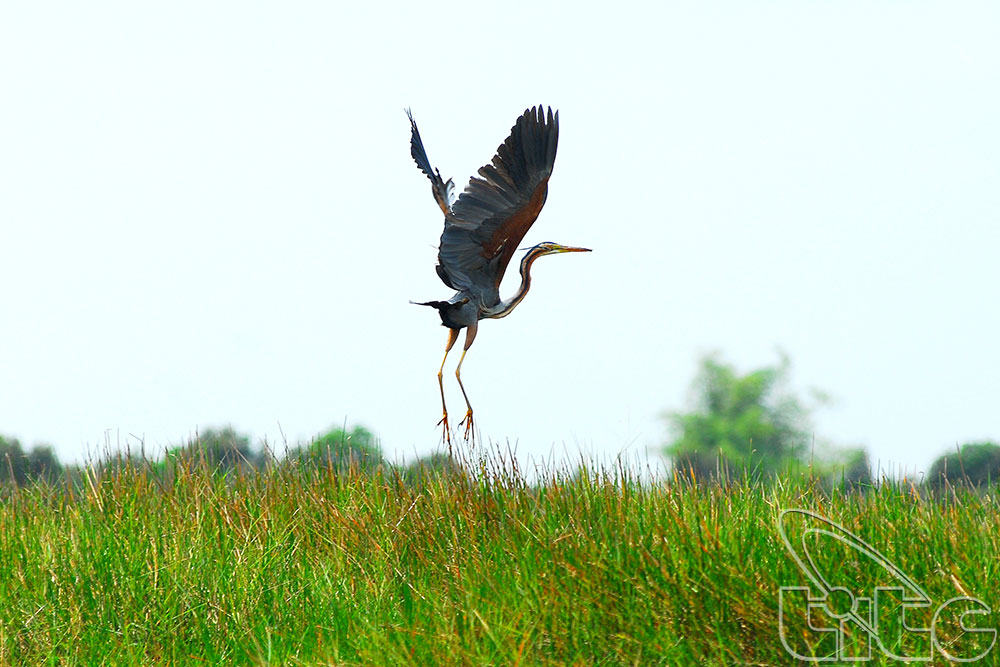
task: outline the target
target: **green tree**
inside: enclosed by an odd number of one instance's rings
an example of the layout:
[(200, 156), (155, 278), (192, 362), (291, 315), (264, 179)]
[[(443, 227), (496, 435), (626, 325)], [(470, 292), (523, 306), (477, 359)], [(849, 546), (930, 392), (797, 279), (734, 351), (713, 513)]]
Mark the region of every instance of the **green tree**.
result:
[(45, 481), (52, 483), (58, 480), (62, 473), (63, 469), (51, 446), (43, 445), (34, 445), (30, 452), (25, 452), (20, 442), (15, 438), (6, 438), (0, 435), (0, 483), (9, 482), (22, 486), (33, 481)]
[(332, 468), (339, 471), (356, 470), (372, 473), (384, 465), (383, 454), (376, 437), (367, 429), (361, 426), (356, 426), (350, 431), (340, 428), (335, 428), (321, 435), (307, 445), (301, 445), (289, 450), (287, 460), (295, 461), (302, 465), (312, 465)]
[(419, 485), (427, 483), (433, 480), (444, 479), (465, 475), (465, 469), (449, 454), (445, 452), (437, 452), (418, 459), (406, 466), (402, 473), (402, 478), (405, 483), (412, 485)]
[(862, 448), (857, 448), (848, 451), (843, 477), (846, 482), (853, 484), (871, 484), (873, 480), (871, 472), (871, 463), (867, 451)]
[(787, 392), (786, 385), (790, 363), (784, 356), (777, 365), (763, 367), (742, 375), (731, 365), (722, 361), (713, 354), (702, 358), (698, 372), (692, 384), (693, 405), (691, 411), (666, 413), (673, 437), (665, 447), (665, 452), (672, 458), (675, 468), (692, 472), (698, 477), (712, 477), (724, 470), (729, 474), (746, 470), (756, 474), (768, 474), (784, 470), (791, 461), (802, 461), (809, 449), (811, 429), (808, 410), (799, 399)]
[(26, 458), (20, 442), (15, 438), (7, 438), (0, 435), (0, 483), (11, 482), (17, 485), (23, 485), (27, 482)]
[(947, 482), (952, 484), (966, 482), (977, 486), (1000, 482), (1000, 444), (988, 441), (963, 444), (957, 451), (940, 457), (933, 463), (928, 476), (928, 482), (934, 486), (939, 486)]
[(63, 468), (58, 459), (52, 447), (47, 445), (34, 445), (26, 458), (27, 476), (33, 480), (42, 480), (50, 483), (54, 483), (59, 480), (63, 472)]
[[(205, 429), (183, 446), (173, 448), (167, 452), (167, 459), (186, 459), (205, 464), (212, 469), (223, 473), (236, 469), (256, 467), (258, 457), (251, 448), (249, 436), (236, 432), (230, 425), (221, 429)], [(162, 469), (166, 463), (162, 463), (155, 467)]]
[(848, 486), (869, 485), (873, 483), (869, 456), (865, 448), (858, 447), (854, 448), (828, 450), (823, 452), (819, 460), (813, 462), (813, 474), (822, 479), (827, 487), (843, 484)]

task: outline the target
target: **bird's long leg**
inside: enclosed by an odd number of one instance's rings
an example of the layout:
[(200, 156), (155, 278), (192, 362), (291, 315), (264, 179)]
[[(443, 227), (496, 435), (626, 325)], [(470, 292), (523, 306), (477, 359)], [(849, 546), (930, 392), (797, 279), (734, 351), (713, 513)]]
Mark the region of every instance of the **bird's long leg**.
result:
[(443, 416), (441, 421), (437, 425), (443, 425), (444, 434), (446, 442), (450, 445), (450, 432), (448, 420), (448, 416), (443, 388), (443, 368), (448, 355), (458, 338), (459, 330), (455, 329), (449, 328), (449, 335), (443, 359), (437, 375), (438, 379), (441, 396)]
[(467, 333), (462, 355), (456, 369), (456, 376), (461, 390), (467, 406), (467, 413), (458, 426), (465, 425), (465, 430), (464, 436), (467, 441), (470, 433), (473, 427), (473, 410), (470, 403), (462, 382), (460, 373), (462, 364), (468, 350), (471, 346), (476, 336), (478, 328), (478, 323), (474, 323), (467, 328)]

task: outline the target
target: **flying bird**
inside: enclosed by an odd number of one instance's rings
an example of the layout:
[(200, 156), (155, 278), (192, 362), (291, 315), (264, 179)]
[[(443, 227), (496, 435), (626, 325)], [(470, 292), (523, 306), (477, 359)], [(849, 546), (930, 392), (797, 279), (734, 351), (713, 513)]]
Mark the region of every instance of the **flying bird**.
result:
[(461, 379), (462, 363), (477, 334), (479, 320), (505, 318), (521, 303), (531, 286), (530, 268), (535, 260), (546, 255), (574, 252), (590, 252), (590, 249), (543, 242), (529, 249), (520, 262), (521, 283), (517, 291), (508, 299), (501, 299), (499, 289), (504, 273), (520, 242), (535, 221), (545, 203), (557, 149), (559, 115), (539, 106), (526, 110), (515, 123), (508, 138), (501, 144), (491, 162), (480, 169), (456, 200), (452, 179), (445, 181), (429, 161), (416, 124), (410, 111), (406, 112), (411, 124), (411, 155), (420, 169), (431, 181), (433, 197), (444, 215), (444, 230), (441, 236), (436, 271), (443, 282), (456, 292), (449, 300), (418, 303), (437, 309), (443, 325), (449, 329), (444, 357), (437, 374), (441, 395), (445, 438), (450, 442), (450, 433), (442, 380), (444, 364), (462, 329), (466, 329), (464, 348), (455, 373), (467, 407), (467, 413), (458, 426), (464, 425), (467, 440), (473, 425), (473, 410)]

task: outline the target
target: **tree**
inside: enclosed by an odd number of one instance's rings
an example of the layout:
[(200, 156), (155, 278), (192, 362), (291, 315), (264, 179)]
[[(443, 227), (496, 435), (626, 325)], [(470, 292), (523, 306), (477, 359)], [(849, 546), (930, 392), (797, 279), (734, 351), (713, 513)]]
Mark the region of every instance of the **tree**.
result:
[(931, 485), (938, 486), (946, 482), (951, 484), (965, 482), (978, 486), (1000, 481), (1000, 445), (989, 441), (963, 444), (957, 451), (940, 457), (933, 463), (928, 476), (928, 481)]
[(317, 466), (334, 468), (340, 471), (356, 470), (372, 473), (384, 464), (383, 454), (375, 436), (367, 429), (361, 426), (356, 426), (349, 432), (342, 428), (334, 428), (317, 438), (307, 445), (294, 448), (288, 452), (287, 459)]
[(18, 486), (22, 486), (32, 481), (44, 481), (52, 483), (58, 480), (62, 473), (63, 469), (51, 447), (46, 445), (34, 445), (30, 452), (25, 452), (20, 443), (15, 437), (10, 439), (0, 436), (0, 483), (11, 481)]
[(0, 483), (11, 482), (19, 486), (25, 484), (27, 480), (26, 465), (26, 459), (20, 442), (15, 438), (10, 439), (0, 436)]
[(752, 473), (769, 474), (784, 470), (791, 461), (801, 461), (809, 450), (810, 432), (809, 411), (800, 400), (785, 390), (790, 363), (784, 355), (776, 366), (765, 366), (741, 376), (733, 366), (710, 355), (702, 358), (698, 372), (692, 384), (693, 406), (689, 412), (670, 412), (666, 416), (675, 438), (665, 446), (665, 451), (673, 460), (675, 468), (693, 472), (696, 477), (713, 477), (719, 472), (738, 473), (743, 469)]
[(870, 461), (867, 451), (862, 447), (839, 449), (824, 452), (825, 456), (818, 461), (814, 463), (813, 473), (831, 485), (843, 484), (848, 486), (869, 485), (873, 483)]
[(46, 445), (34, 445), (26, 458), (27, 478), (34, 480), (42, 480), (51, 484), (59, 480), (63, 472), (63, 468), (54, 452), (53, 447)]
[(849, 449), (847, 462), (844, 468), (844, 479), (847, 483), (854, 484), (871, 484), (873, 480), (871, 472), (871, 463), (867, 452), (864, 448)]
[(402, 480), (409, 485), (418, 486), (435, 480), (448, 479), (465, 475), (465, 469), (449, 454), (445, 452), (437, 452), (418, 459), (406, 466), (402, 473)]
[(188, 459), (204, 463), (213, 470), (224, 473), (235, 469), (255, 466), (257, 457), (251, 448), (249, 436), (237, 432), (230, 426), (220, 429), (205, 429), (183, 446), (173, 448), (167, 452), (167, 459), (175, 458)]

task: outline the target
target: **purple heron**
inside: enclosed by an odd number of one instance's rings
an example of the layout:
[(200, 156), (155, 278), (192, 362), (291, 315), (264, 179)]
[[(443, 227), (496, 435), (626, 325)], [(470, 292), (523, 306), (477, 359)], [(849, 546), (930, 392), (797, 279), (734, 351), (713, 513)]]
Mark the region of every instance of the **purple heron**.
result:
[(499, 288), (506, 269), (521, 240), (537, 218), (545, 202), (557, 149), (559, 115), (539, 106), (526, 110), (515, 123), (508, 138), (501, 144), (491, 162), (480, 169), (456, 200), (453, 195), (454, 185), (451, 179), (444, 181), (439, 171), (431, 166), (411, 113), (406, 110), (411, 126), (411, 155), (422, 172), (430, 179), (434, 198), (444, 215), (444, 230), (441, 236), (436, 271), (441, 280), (457, 292), (446, 301), (431, 301), (420, 303), (438, 310), (442, 323), (449, 330), (444, 357), (438, 372), (445, 438), (450, 442), (450, 433), (442, 380), (444, 364), (462, 329), (466, 329), (464, 348), (455, 373), (467, 407), (467, 413), (458, 426), (464, 425), (467, 439), (473, 424), (473, 410), (461, 379), (462, 363), (477, 334), (479, 319), (496, 319), (508, 316), (524, 298), (531, 285), (530, 268), (535, 260), (546, 255), (574, 252), (589, 252), (589, 249), (544, 242), (530, 248), (520, 261), (521, 282), (517, 291), (508, 299), (500, 299)]

